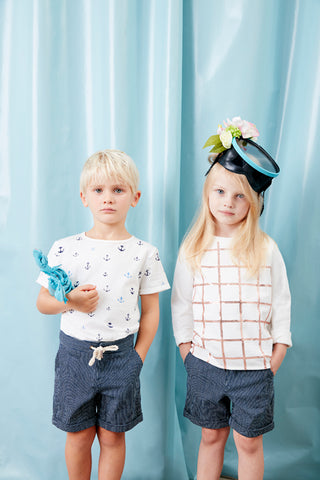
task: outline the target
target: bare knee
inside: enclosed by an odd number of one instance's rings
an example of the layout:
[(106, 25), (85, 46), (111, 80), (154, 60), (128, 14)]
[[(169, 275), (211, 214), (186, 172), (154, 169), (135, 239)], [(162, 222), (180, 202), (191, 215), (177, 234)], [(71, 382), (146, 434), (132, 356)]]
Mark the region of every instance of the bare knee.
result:
[(78, 432), (69, 432), (67, 433), (67, 437), (66, 446), (68, 446), (72, 448), (76, 448), (78, 451), (81, 450), (91, 449), (96, 433), (96, 427), (92, 427)]
[(259, 452), (262, 447), (263, 449), (263, 439), (262, 435), (260, 436), (251, 438), (241, 435), (235, 431), (234, 432), (234, 438), (236, 446), (238, 451), (242, 452), (248, 455), (254, 455), (258, 452)]
[(225, 427), (227, 428), (216, 429), (212, 429), (202, 428), (202, 436), (201, 441), (204, 445), (209, 446), (218, 446), (220, 445), (224, 447), (228, 437), (230, 429), (229, 427)]
[(118, 447), (122, 445), (124, 445), (123, 444), (125, 440), (125, 433), (123, 432), (112, 432), (105, 429), (101, 427), (99, 427), (97, 433), (98, 438), (100, 445), (101, 448), (105, 447), (106, 448)]

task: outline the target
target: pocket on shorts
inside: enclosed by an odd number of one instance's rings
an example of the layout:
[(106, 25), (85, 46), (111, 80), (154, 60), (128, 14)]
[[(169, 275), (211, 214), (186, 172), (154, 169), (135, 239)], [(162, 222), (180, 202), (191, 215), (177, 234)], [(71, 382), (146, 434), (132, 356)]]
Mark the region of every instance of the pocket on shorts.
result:
[(136, 350), (134, 349), (133, 348), (133, 353), (135, 358), (136, 358), (137, 365), (139, 370), (139, 374), (143, 366), (143, 362), (140, 356)]
[(190, 355), (191, 357), (191, 352), (189, 351), (186, 356), (183, 362), (186, 369), (187, 369), (187, 365)]

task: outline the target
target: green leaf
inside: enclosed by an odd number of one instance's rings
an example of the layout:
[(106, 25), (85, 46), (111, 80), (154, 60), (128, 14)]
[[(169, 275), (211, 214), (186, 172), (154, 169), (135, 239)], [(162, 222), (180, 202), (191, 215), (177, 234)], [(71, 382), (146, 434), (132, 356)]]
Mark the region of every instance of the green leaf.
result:
[(203, 147), (204, 148), (215, 145), (221, 144), (221, 143), (219, 135), (214, 135), (210, 136)]
[(218, 154), (222, 152), (227, 149), (222, 145), (221, 141), (219, 145), (215, 145), (210, 151), (210, 153), (218, 153)]

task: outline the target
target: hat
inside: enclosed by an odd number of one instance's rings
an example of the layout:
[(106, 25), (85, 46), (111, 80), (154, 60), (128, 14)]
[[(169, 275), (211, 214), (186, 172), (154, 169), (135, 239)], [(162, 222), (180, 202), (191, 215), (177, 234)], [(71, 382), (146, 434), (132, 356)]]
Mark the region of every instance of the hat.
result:
[(252, 139), (260, 135), (254, 124), (243, 120), (239, 117), (234, 117), (231, 122), (228, 118), (224, 123), (225, 129), (220, 124), (216, 135), (211, 136), (207, 141), (204, 147), (213, 146), (210, 152), (214, 154), (209, 156), (209, 160), (212, 164), (206, 174), (207, 175), (214, 164), (219, 163), (228, 170), (234, 173), (245, 175), (249, 183), (253, 190), (260, 194), (266, 190), (271, 184), (273, 178), (279, 174), (280, 168), (269, 154)]

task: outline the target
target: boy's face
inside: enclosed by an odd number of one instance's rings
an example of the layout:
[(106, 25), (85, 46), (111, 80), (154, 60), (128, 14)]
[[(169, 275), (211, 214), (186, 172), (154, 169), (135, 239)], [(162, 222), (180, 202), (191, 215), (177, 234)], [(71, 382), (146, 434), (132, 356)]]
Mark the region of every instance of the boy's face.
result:
[(93, 217), (95, 225), (109, 225), (115, 228), (124, 227), (127, 214), (130, 206), (135, 207), (137, 204), (141, 195), (140, 191), (133, 193), (129, 185), (111, 178), (112, 179), (105, 179), (100, 183), (89, 183), (85, 192), (80, 193), (81, 199), (85, 207), (89, 207)]

